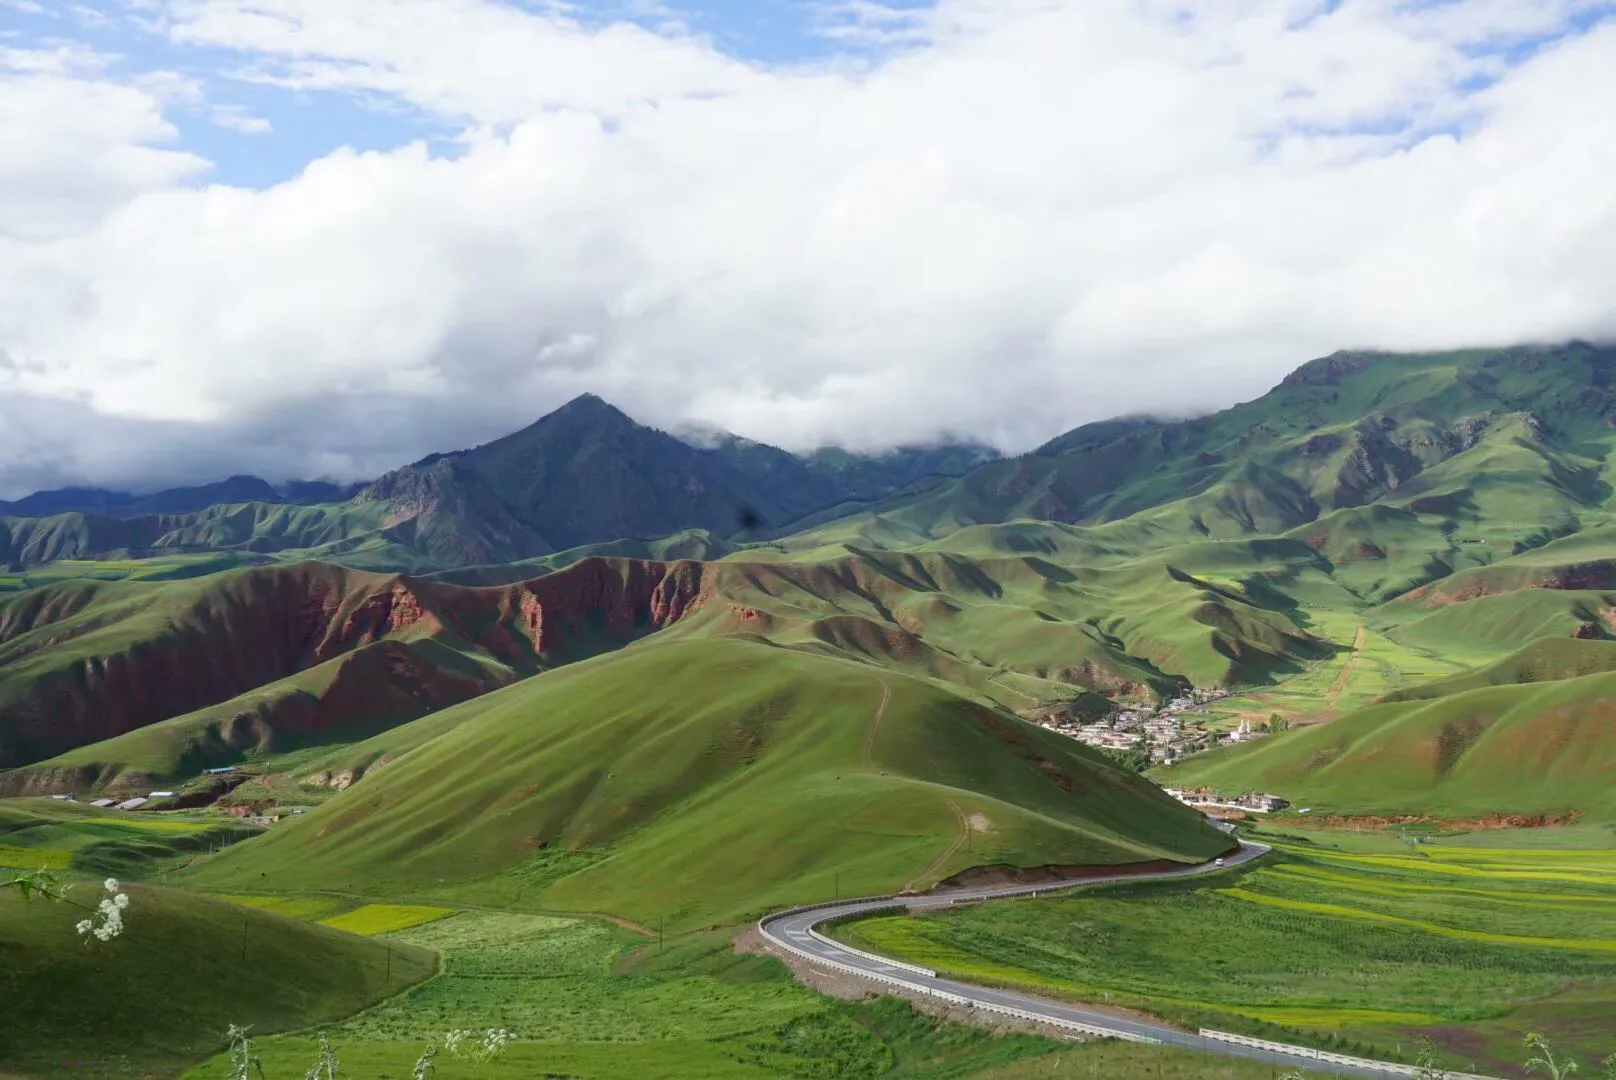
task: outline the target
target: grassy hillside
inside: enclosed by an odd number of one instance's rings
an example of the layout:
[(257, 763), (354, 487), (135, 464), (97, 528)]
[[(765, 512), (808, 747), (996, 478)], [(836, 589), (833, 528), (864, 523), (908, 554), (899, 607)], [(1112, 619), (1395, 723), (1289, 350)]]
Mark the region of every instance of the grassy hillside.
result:
[(495, 586), (509, 584), (549, 574), (591, 557), (656, 561), (717, 560), (737, 551), (740, 547), (704, 530), (693, 529), (682, 531), (661, 539), (648, 541), (625, 539), (587, 545), (548, 555), (514, 562), (475, 566), (439, 571), (425, 576), (432, 580), (467, 586)]
[(1134, 558), (1114, 557), (1080, 561), (1089, 553), (1058, 526), (1028, 524), (1012, 527), (1023, 549), (1009, 555), (990, 546), (994, 538), (968, 532), (910, 554), (850, 547), (835, 556), (758, 562), (741, 552), (712, 567), (709, 599), (671, 631), (671, 636), (741, 631), (942, 678), (1015, 708), (1036, 701), (1073, 697), (1088, 689), (1119, 697), (1158, 697), (1189, 684), (1205, 686), (1269, 682), (1333, 652), (1336, 646), (1295, 624), (1296, 602), (1276, 592), (1267, 575), (1325, 577), (1313, 554), (1301, 545), (1241, 542), (1192, 545)]
[(1390, 702), (1432, 699), (1486, 687), (1549, 682), (1616, 670), (1616, 641), (1545, 637), (1534, 641), (1510, 656), (1462, 675), (1427, 682), (1386, 695), (1385, 700)]
[[(208, 898), (165, 889), (126, 885), (131, 902), (125, 916), (126, 932), (112, 941), (86, 946), (74, 931), (78, 908), (37, 899), (25, 903), (10, 890), (0, 892), (0, 1065), (0, 1070), (35, 1077), (127, 1077), (165, 1075), (217, 1053), (229, 1024), (252, 1025), (260, 1034), (338, 1020), (431, 975), (436, 960), (429, 950), (401, 943), (382, 943)], [(100, 887), (87, 882), (69, 895), (93, 905)]]
[(92, 875), (146, 876), (181, 865), (197, 854), (237, 842), (260, 833), (260, 828), (227, 818), (177, 814), (139, 815), (48, 799), (0, 799), (0, 875), (7, 869), (26, 872), (38, 870), (81, 872)]
[(1460, 818), (1506, 815), (1555, 816), (1576, 812), (1596, 820), (1616, 820), (1616, 794), (1609, 782), (1611, 763), (1616, 760), (1616, 673), (1603, 673), (1536, 683), (1488, 685), (1497, 671), (1454, 680), (1443, 696), (1378, 704), (1354, 711), (1332, 722), (1201, 755), (1156, 775), (1162, 783), (1175, 786), (1207, 786), (1226, 792), (1268, 790), (1318, 810), (1389, 814), (1410, 813)]
[[(64, 582), (0, 599), (0, 767), (0, 791), (171, 780), (207, 764), (304, 747), (332, 746), (329, 771), (345, 775), (424, 742), (421, 727), (393, 738), (388, 731), (446, 705), (656, 633), (669, 642), (752, 638), (948, 685), (975, 702), (1025, 712), (1157, 698), (1196, 684), (1255, 691), (1227, 708), (1262, 721), (1273, 710), (1309, 720), (1336, 716), (1381, 695), (1422, 696), (1417, 679), (1477, 669), (1466, 689), (1546, 676), (1494, 668), (1531, 641), (1553, 642), (1532, 663), (1563, 676), (1603, 670), (1590, 647), (1568, 660), (1571, 638), (1599, 643), (1616, 633), (1616, 526), (1610, 523), (1616, 351), (1575, 345), (1407, 356), (1347, 352), (1305, 365), (1263, 398), (1191, 421), (1093, 424), (1019, 460), (988, 462), (958, 480), (930, 480), (850, 516), (838, 509), (802, 532), (741, 543), (718, 531), (683, 531), (660, 540), (622, 539), (554, 552), (547, 532), (527, 560), (448, 571), (429, 581), (298, 563), (169, 582)], [(648, 457), (670, 444), (597, 401), (584, 401), (527, 431), (474, 452), (433, 456), (390, 478), (348, 508), (371, 506), (372, 532), (331, 532), (322, 507), (210, 509), (205, 529), (286, 535), (344, 560), (394, 542), (458, 565), (478, 546), (506, 551), (535, 521), (500, 518), (480, 484), (520, 488), (535, 508), (576, 479), (567, 469)], [(684, 468), (724, 472), (704, 513), (795, 466), (770, 448), (733, 442), (723, 462), (687, 445), (642, 477), (653, 492)], [(655, 506), (601, 506), (602, 520), (652, 521)], [(1367, 755), (1378, 737), (1364, 727), (1358, 752)], [(1448, 783), (1445, 763), (1421, 782)]]
[(1227, 847), (1227, 838), (1135, 776), (1109, 766), (1065, 738), (1029, 726), (928, 684), (862, 665), (731, 639), (650, 646), (544, 675), (465, 706), (467, 718), (301, 819), (218, 857), (196, 871), (196, 881), (218, 887), (330, 888), (429, 896), (475, 881), (474, 891), (554, 908), (601, 911), (683, 926), (735, 921), (806, 898), (927, 886), (967, 866), (998, 862), (1021, 866), (1205, 858)]
[(1159, 698), (1185, 686), (1272, 682), (1339, 648), (1297, 626), (1298, 606), (1274, 581), (1328, 588), (1328, 565), (1303, 544), (1287, 541), (1199, 543), (1136, 557), (1077, 542), (1059, 527), (1027, 524), (1014, 532), (1026, 553), (1000, 554), (987, 536), (961, 536), (969, 555), (940, 544), (913, 554), (850, 549), (815, 562), (799, 557), (752, 562), (742, 552), (716, 563), (660, 563), (586, 557), (546, 577), (486, 588), (347, 570), (326, 564), (265, 567), (173, 582), (67, 582), (0, 600), (0, 761), (0, 791), (37, 793), (167, 783), (207, 767), (310, 745), (349, 743), (539, 671), (614, 648), (660, 628), (674, 638), (743, 634), (949, 682), (973, 696), (1016, 708), (1098, 692), (1120, 697)]
[(911, 546), (974, 525), (1034, 519), (1093, 526), (1124, 523), (1136, 550), (1202, 539), (1285, 533), (1304, 538), (1355, 566), (1345, 579), (1367, 599), (1380, 600), (1463, 569), (1609, 521), (1610, 464), (1616, 439), (1605, 420), (1616, 412), (1616, 349), (1577, 345), (1414, 355), (1342, 353), (1305, 364), (1266, 395), (1222, 412), (1185, 421), (1090, 426), (1025, 457), (985, 464), (962, 478), (888, 500), (840, 520), (822, 522), (790, 542), (805, 550), (853, 536), (878, 546)]
[(0, 766), (33, 767), (27, 775), (0, 774), (0, 790), (77, 788), (110, 782), (126, 772), (141, 782), (189, 774), (204, 765), (231, 763), (242, 755), (322, 741), (350, 741), (543, 669), (617, 647), (680, 617), (700, 593), (700, 564), (657, 564), (589, 559), (545, 579), (494, 589), (475, 589), (355, 571), (320, 563), (258, 568), (175, 582), (68, 583), (0, 599)]

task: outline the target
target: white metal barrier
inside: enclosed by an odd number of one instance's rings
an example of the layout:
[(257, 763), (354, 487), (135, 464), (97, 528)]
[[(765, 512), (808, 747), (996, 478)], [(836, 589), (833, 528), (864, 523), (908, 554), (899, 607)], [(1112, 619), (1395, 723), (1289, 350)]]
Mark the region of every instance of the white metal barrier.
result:
[[(1115, 1031), (1074, 1021), (1051, 1017), (1012, 1007), (975, 1002), (968, 998), (948, 992), (907, 982), (903, 980), (842, 963), (802, 949), (781, 938), (769, 937), (764, 930), (765, 923), (775, 921), (779, 915), (758, 922), (759, 931), (770, 941), (813, 963), (875, 981), (889, 984), (954, 1004), (1052, 1026), (1098, 1038), (1116, 1038), (1139, 1043), (1159, 1045), (1161, 1041), (1150, 1037)], [(861, 956), (878, 961), (885, 966), (899, 966), (886, 959), (859, 952)], [(912, 967), (906, 969), (935, 977), (935, 973)], [(858, 952), (832, 941), (834, 947), (850, 952)], [(822, 940), (826, 940), (811, 929), (810, 933)]]
[[(1201, 1038), (1265, 1050), (1284, 1055), (1375, 1070), (1394, 1075), (1417, 1076), (1420, 1070), (1413, 1066), (1362, 1058), (1291, 1044), (1280, 1043), (1204, 1028), (1199, 1031)], [(1498, 1078), (1447, 1071), (1448, 1080), (1498, 1080)]]
[(859, 956), (874, 963), (888, 967), (900, 969), (935, 978), (938, 974), (934, 970), (894, 960), (864, 951), (827, 937), (811, 926), (808, 931), (811, 937), (828, 947)]

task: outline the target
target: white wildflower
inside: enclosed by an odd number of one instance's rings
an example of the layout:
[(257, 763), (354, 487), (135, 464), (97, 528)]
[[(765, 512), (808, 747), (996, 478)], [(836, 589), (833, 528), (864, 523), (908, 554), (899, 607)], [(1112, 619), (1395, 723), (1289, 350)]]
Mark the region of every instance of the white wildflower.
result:
[(96, 911), (99, 921), (92, 919), (81, 920), (76, 927), (81, 937), (93, 937), (99, 941), (105, 942), (120, 935), (124, 930), (123, 913), (130, 903), (128, 895), (118, 891), (119, 885), (117, 879), (109, 878), (103, 884), (109, 895), (98, 903)]
[(229, 1042), (230, 1071), (227, 1080), (250, 1080), (255, 1072), (260, 1080), (264, 1078), (262, 1063), (253, 1052), (248, 1029), (231, 1024), (226, 1037)]
[(480, 1066), (487, 1064), (503, 1052), (507, 1044), (515, 1038), (514, 1033), (504, 1029), (487, 1029), (479, 1040), (475, 1031), (458, 1029), (447, 1034), (444, 1041), (446, 1049), (457, 1058), (468, 1059)]

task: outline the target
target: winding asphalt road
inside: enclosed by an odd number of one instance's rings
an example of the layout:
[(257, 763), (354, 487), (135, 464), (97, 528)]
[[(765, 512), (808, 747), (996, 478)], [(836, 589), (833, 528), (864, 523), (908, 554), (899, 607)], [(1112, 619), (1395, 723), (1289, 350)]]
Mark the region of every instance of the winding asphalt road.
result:
[[(1219, 861), (1156, 873), (1119, 875), (1037, 885), (977, 889), (934, 895), (859, 899), (777, 913), (760, 921), (759, 930), (770, 943), (822, 966), (913, 990), (990, 1014), (1011, 1011), (1029, 1019), (1042, 1019), (1096, 1036), (1108, 1036), (1251, 1060), (1291, 1069), (1299, 1068), (1349, 1077), (1380, 1078), (1407, 1075), (1399, 1071), (1323, 1061), (1212, 1039), (1149, 1022), (1129, 1019), (1068, 1004), (1061, 1004), (1009, 991), (976, 986), (940, 977), (933, 971), (851, 949), (817, 933), (815, 928), (829, 921), (899, 907), (923, 911), (963, 903), (1044, 894), (1109, 883), (1183, 879), (1221, 872), (1260, 858), (1271, 849), (1265, 845), (1241, 842), (1239, 851)], [(1185, 940), (1183, 947), (1194, 949), (1194, 941)]]

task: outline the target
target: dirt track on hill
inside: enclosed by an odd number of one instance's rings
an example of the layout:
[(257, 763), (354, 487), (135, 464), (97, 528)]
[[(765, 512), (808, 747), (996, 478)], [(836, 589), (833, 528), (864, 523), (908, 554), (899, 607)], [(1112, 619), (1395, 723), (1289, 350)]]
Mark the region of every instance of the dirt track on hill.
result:
[(1337, 704), (1350, 683), (1366, 641), (1366, 629), (1361, 625), (1357, 630), (1352, 645), (1352, 653), (1333, 682), (1326, 696), (1327, 702), (1332, 705)]
[(889, 703), (891, 695), (890, 685), (882, 681), (882, 699), (866, 732), (861, 751), (861, 764), (864, 769), (872, 771), (875, 767), (873, 761), (873, 752), (876, 735)]

